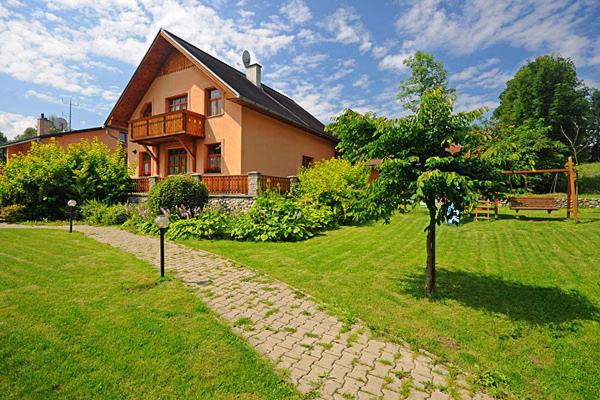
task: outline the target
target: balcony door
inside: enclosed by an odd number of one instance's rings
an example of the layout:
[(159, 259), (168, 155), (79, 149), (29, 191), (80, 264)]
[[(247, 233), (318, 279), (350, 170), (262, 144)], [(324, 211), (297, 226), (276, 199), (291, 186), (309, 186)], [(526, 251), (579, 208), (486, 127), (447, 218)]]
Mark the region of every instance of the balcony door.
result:
[(170, 149), (168, 152), (168, 175), (179, 175), (187, 173), (187, 154), (185, 150), (177, 148), (179, 149)]

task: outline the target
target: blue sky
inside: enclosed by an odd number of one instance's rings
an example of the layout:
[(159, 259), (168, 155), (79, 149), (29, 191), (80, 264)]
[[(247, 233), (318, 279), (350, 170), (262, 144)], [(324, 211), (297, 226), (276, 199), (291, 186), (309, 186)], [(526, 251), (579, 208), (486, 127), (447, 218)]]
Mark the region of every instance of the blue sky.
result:
[(600, 87), (600, 2), (596, 0), (569, 1), (549, 0), (410, 1), (406, 0), (332, 1), (289, 0), (277, 1), (221, 0), (44, 0), (37, 1), (2, 0), (0, 4), (0, 128), (10, 139), (35, 123), (35, 118), (42, 112), (59, 116), (68, 112), (68, 106), (64, 104), (71, 97), (76, 105), (73, 115), (73, 129), (101, 125), (160, 27), (165, 28), (240, 69), (242, 49), (248, 49), (263, 66), (263, 81), (293, 98), (324, 122), (347, 107), (394, 117), (405, 112), (395, 99), (398, 82), (409, 74), (401, 61), (418, 49), (430, 52), (443, 61), (450, 73), (451, 84), (458, 89), (457, 108), (463, 110), (482, 106), (495, 107), (507, 80), (528, 60), (542, 54), (555, 53), (574, 58), (580, 76), (588, 85)]

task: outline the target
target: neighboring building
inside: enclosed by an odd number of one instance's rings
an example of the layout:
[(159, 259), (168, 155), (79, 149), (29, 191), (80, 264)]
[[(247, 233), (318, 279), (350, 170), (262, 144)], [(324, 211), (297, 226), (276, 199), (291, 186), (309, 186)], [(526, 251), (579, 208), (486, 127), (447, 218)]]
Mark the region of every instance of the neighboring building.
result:
[(211, 177), (244, 176), (253, 171), (276, 177), (286, 177), (297, 173), (298, 168), (313, 161), (334, 156), (335, 138), (325, 132), (323, 124), (288, 97), (261, 83), (261, 66), (257, 64), (247, 65), (246, 75), (172, 34), (161, 29), (108, 117), (105, 126), (128, 134), (128, 161), (135, 171), (135, 177), (164, 176), (180, 174), (198, 174), (207, 182)]
[(51, 126), (49, 120), (45, 118), (43, 113), (39, 119), (38, 117), (37, 126), (38, 136), (6, 144), (0, 147), (0, 150), (6, 151), (6, 159), (9, 160), (13, 156), (20, 153), (25, 154), (29, 152), (32, 142), (44, 144), (50, 143), (53, 140), (66, 150), (70, 144), (78, 143), (82, 140), (92, 141), (96, 139), (107, 145), (111, 151), (115, 151), (120, 143), (126, 139), (118, 130), (107, 129), (102, 127), (89, 128), (64, 132), (48, 133)]

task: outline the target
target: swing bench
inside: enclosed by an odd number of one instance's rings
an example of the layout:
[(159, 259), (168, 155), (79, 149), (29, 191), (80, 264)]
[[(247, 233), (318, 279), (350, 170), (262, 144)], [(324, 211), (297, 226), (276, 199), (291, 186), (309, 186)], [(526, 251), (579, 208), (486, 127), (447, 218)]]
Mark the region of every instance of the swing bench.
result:
[[(571, 217), (572, 212), (576, 224), (578, 220), (578, 206), (577, 193), (575, 185), (575, 176), (572, 158), (568, 157), (567, 167), (563, 168), (538, 170), (503, 171), (504, 174), (508, 174), (525, 175), (550, 173), (559, 174), (563, 173), (567, 175), (568, 180), (567, 191), (567, 201), (566, 208), (567, 220)], [(508, 201), (510, 209), (516, 211), (517, 213), (521, 210), (543, 210), (549, 213), (560, 209), (554, 197), (547, 197), (530, 196), (526, 197), (509, 197)], [(556, 174), (553, 192), (556, 188), (557, 176)]]
[(508, 199), (509, 203), (509, 208), (516, 211), (517, 213), (521, 210), (546, 210), (549, 215), (552, 211), (556, 211), (560, 209), (556, 203), (555, 198), (551, 197), (511, 197)]

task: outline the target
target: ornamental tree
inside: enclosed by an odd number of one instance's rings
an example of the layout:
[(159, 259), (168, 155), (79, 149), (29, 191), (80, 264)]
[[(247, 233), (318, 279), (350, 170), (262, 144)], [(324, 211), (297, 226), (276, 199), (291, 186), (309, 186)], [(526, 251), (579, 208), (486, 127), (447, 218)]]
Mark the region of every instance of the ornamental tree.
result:
[[(429, 222), (425, 229), (427, 234), (426, 247), (427, 254), (425, 290), (429, 296), (434, 292), (436, 284), (436, 245), (436, 225), (470, 208), (482, 196), (492, 198), (502, 180), (500, 171), (491, 160), (482, 156), (487, 135), (473, 126), (486, 110), (480, 109), (469, 112), (454, 113), (455, 98), (441, 87), (424, 92), (415, 114), (395, 120), (378, 119), (368, 141), (351, 129), (345, 130), (341, 123), (347, 122), (348, 118), (337, 118), (329, 129), (339, 137), (341, 149), (353, 149), (353, 153), (361, 153), (364, 158), (381, 159), (382, 163), (378, 166), (379, 176), (368, 188), (357, 213), (362, 213), (364, 218), (383, 219), (387, 222), (395, 211), (406, 212), (422, 203), (426, 205), (429, 216)], [(346, 116), (353, 115), (351, 127), (360, 125), (356, 120), (361, 119), (359, 115), (346, 112)], [(357, 137), (361, 137), (359, 149), (353, 146)], [(367, 121), (373, 121), (372, 116), (366, 116)]]

